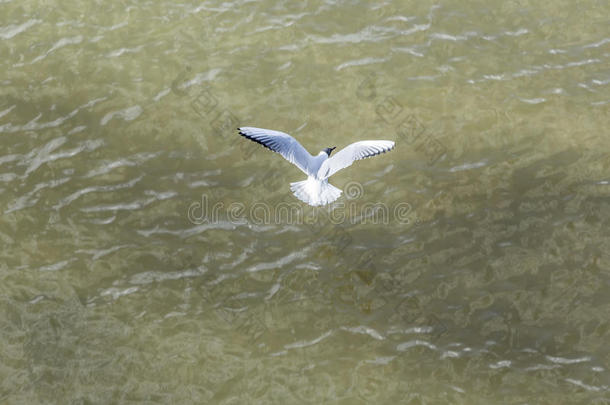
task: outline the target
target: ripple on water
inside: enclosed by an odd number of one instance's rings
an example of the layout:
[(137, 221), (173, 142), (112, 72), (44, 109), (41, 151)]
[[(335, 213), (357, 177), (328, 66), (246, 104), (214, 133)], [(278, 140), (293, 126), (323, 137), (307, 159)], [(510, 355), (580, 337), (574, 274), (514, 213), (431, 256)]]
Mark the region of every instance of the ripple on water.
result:
[(31, 19), (19, 25), (13, 24), (6, 26), (0, 28), (0, 38), (6, 40), (10, 39), (14, 37), (19, 34), (24, 32), (31, 27), (42, 22), (41, 20), (35, 19)]
[(162, 192), (154, 192), (152, 191), (148, 194), (154, 194), (151, 198), (140, 199), (130, 202), (124, 202), (96, 205), (80, 208), (80, 211), (88, 213), (95, 213), (111, 211), (132, 211), (141, 209), (155, 202), (169, 199), (177, 195), (177, 192), (172, 191)]
[(100, 121), (100, 125), (104, 126), (110, 121), (115, 118), (119, 118), (125, 121), (131, 121), (135, 119), (141, 115), (143, 111), (142, 107), (138, 105), (130, 107), (120, 110), (111, 112), (106, 114)]
[(293, 349), (302, 348), (315, 345), (321, 342), (333, 334), (333, 330), (331, 330), (324, 333), (318, 337), (314, 339), (310, 340), (303, 340), (293, 343), (285, 345), (283, 347), (287, 350)]
[(153, 152), (142, 152), (126, 157), (120, 158), (116, 160), (111, 161), (107, 160), (102, 161), (100, 165), (96, 169), (91, 169), (86, 173), (84, 177), (87, 178), (93, 177), (109, 173), (111, 171), (116, 168), (127, 166), (136, 166), (141, 165), (147, 161), (156, 157), (160, 155), (161, 152), (151, 153)]
[(398, 351), (406, 351), (414, 347), (423, 346), (435, 351), (439, 348), (437, 346), (427, 341), (423, 340), (415, 339), (417, 340), (412, 340), (398, 344), (396, 347), (397, 352)]
[(144, 176), (140, 176), (127, 182), (110, 185), (91, 186), (80, 189), (60, 200), (54, 207), (56, 209), (64, 208), (82, 196), (89, 193), (98, 192), (109, 192), (132, 187), (140, 181)]
[(353, 333), (361, 334), (365, 334), (377, 340), (383, 340), (385, 339), (379, 332), (372, 328), (366, 326), (360, 325), (361, 326), (351, 327), (347, 327), (343, 326), (339, 329), (344, 330)]
[[(33, 59), (29, 64), (34, 64), (44, 59), (51, 54), (57, 50), (70, 45), (75, 45), (79, 44), (83, 41), (84, 37), (81, 35), (76, 35), (78, 36), (62, 38), (55, 42), (51, 48), (42, 54)], [(24, 65), (23, 63), (19, 63), (15, 66), (20, 66)]]

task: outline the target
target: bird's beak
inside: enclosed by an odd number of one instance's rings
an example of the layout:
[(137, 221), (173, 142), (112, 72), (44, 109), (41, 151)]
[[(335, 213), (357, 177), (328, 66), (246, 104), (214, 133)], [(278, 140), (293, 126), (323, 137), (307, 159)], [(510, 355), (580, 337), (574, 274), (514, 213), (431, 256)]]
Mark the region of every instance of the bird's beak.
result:
[(331, 152), (335, 150), (336, 148), (337, 147), (334, 147), (330, 148), (330, 150)]

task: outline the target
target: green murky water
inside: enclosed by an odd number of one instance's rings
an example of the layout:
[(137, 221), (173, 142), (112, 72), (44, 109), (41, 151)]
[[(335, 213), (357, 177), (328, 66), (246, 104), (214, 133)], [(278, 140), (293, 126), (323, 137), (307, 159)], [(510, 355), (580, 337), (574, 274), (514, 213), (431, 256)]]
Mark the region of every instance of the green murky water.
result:
[[(0, 15), (0, 403), (207, 403), (610, 404), (610, 194), (609, 73), (610, 39), (608, 2), (358, 2), (116, 2), (1, 0)], [(290, 193), (289, 182), (304, 180), (299, 169), (235, 134), (239, 124), (289, 131), (312, 152), (362, 139), (392, 139), (398, 144), (393, 152), (355, 164), (330, 180), (345, 193), (332, 209), (303, 207)]]

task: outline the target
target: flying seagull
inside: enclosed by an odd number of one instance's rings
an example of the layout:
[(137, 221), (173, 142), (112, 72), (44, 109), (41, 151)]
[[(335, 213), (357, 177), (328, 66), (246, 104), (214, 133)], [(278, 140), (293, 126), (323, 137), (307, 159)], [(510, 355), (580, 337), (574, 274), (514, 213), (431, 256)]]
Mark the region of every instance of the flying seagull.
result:
[(336, 147), (325, 148), (314, 157), (293, 137), (283, 132), (252, 127), (238, 127), (239, 134), (271, 150), (280, 154), (287, 160), (295, 165), (308, 176), (307, 180), (291, 183), (291, 190), (298, 199), (312, 206), (318, 206), (332, 203), (341, 195), (342, 191), (328, 183), (328, 178), (338, 171), (351, 165), (354, 161), (378, 155), (394, 148), (395, 142), (386, 140), (369, 140), (356, 142), (351, 144), (338, 152), (332, 157), (329, 157)]

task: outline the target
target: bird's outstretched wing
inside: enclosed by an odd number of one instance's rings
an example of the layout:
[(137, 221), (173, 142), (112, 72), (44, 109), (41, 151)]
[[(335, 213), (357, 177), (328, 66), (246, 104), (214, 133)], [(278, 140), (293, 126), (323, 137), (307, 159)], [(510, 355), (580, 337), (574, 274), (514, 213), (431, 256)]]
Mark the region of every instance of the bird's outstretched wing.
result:
[(279, 153), (287, 160), (295, 165), (305, 173), (311, 175), (308, 171), (312, 157), (302, 145), (298, 141), (288, 134), (278, 131), (271, 130), (252, 127), (238, 127), (239, 134), (253, 141), (258, 143), (275, 152)]
[(318, 171), (317, 176), (320, 179), (326, 179), (338, 171), (351, 165), (354, 161), (378, 155), (386, 152), (394, 148), (395, 143), (393, 141), (381, 140), (368, 140), (354, 143), (349, 145), (322, 163), (322, 164)]

